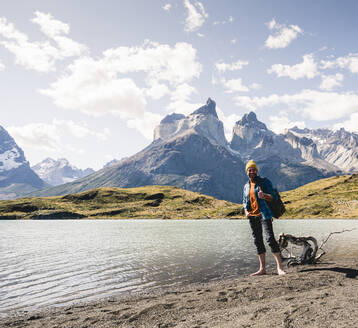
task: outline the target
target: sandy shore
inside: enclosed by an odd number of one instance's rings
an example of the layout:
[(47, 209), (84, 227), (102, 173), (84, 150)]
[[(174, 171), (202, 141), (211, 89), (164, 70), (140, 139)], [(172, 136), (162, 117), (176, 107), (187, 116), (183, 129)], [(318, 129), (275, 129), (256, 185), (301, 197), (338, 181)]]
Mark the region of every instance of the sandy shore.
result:
[(112, 299), (87, 305), (82, 304), (0, 319), (0, 327), (77, 327), (81, 328), (100, 327), (216, 327), (338, 327), (358, 327), (358, 259), (336, 262), (328, 261), (312, 266), (300, 266), (288, 269), (288, 275), (278, 277), (273, 271), (264, 276), (256, 277), (245, 276), (234, 280), (217, 282), (164, 291), (154, 294), (121, 299)]

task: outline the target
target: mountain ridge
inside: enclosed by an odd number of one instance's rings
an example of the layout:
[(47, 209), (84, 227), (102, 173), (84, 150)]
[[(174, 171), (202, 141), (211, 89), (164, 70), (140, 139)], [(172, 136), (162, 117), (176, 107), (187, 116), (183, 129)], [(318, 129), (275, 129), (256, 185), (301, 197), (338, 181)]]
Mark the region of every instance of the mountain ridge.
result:
[[(101, 187), (74, 194), (68, 194), (63, 196), (22, 198), (14, 200), (0, 201), (0, 219), (110, 219), (236, 219), (244, 219), (241, 205), (218, 199), (198, 193), (171, 186), (146, 186), (133, 188), (115, 188)], [(358, 218), (358, 174), (336, 176), (315, 181), (292, 190), (280, 193), (286, 208), (286, 212), (281, 219), (290, 218)]]
[(15, 141), (6, 130), (6, 129), (0, 126), (0, 199), (9, 199), (19, 197), (29, 192), (44, 188), (48, 185), (30, 168), (29, 162), (26, 159), (23, 150), (19, 147)]

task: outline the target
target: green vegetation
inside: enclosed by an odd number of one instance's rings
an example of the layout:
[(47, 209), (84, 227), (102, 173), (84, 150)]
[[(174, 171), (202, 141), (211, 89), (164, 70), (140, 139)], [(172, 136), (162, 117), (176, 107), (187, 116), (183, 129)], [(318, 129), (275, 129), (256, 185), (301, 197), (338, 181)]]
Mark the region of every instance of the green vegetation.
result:
[(338, 176), (319, 180), (305, 185), (293, 190), (281, 193), (281, 196), (287, 210), (284, 217), (291, 218), (358, 218), (358, 174), (352, 174), (354, 175)]
[(82, 218), (93, 219), (136, 219), (140, 218), (147, 219), (195, 219), (218, 218), (235, 218), (242, 217), (240, 205), (217, 199), (197, 193), (170, 186), (147, 186), (136, 188), (99, 188), (79, 193), (62, 196), (31, 198), (25, 198), (13, 200), (0, 201), (0, 219), (78, 219)]
[[(219, 218), (244, 218), (241, 213), (242, 205), (236, 204), (175, 187), (165, 186), (147, 186), (136, 188), (98, 188), (75, 194), (70, 194), (65, 196), (24, 198), (13, 200), (6, 200), (0, 201), (0, 219), (139, 219), (196, 219)], [(358, 174), (344, 176), (337, 176), (313, 182), (293, 190), (280, 193), (287, 210), (283, 218), (358, 218)]]

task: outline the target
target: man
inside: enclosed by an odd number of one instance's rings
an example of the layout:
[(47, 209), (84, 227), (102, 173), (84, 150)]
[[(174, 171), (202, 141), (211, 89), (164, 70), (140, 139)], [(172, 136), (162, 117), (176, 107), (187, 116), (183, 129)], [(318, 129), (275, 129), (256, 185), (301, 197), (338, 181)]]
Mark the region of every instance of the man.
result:
[[(273, 200), (276, 194), (273, 190), (272, 183), (266, 178), (261, 178), (258, 174), (258, 168), (256, 164), (252, 159), (246, 164), (246, 172), (250, 180), (245, 184), (243, 192), (243, 205), (246, 217), (249, 219), (255, 246), (256, 246), (259, 259), (260, 266), (259, 270), (250, 276), (262, 275), (266, 274), (266, 251), (263, 240), (262, 228), (264, 229), (268, 245), (269, 244), (277, 265), (277, 273), (284, 276), (285, 272), (284, 269), (283, 271), (280, 250), (274, 235), (272, 224), (272, 213), (267, 203)], [(266, 191), (265, 194), (262, 189)]]

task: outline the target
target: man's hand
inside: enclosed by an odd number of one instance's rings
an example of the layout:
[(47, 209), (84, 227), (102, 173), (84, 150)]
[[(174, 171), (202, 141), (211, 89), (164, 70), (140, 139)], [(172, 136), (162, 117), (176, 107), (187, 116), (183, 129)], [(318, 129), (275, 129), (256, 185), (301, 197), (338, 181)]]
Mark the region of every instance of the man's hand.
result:
[(267, 201), (271, 201), (273, 200), (273, 196), (271, 194), (267, 194), (262, 191), (261, 187), (259, 187), (258, 197)]

